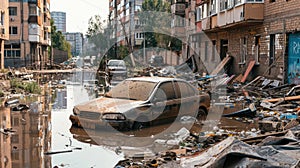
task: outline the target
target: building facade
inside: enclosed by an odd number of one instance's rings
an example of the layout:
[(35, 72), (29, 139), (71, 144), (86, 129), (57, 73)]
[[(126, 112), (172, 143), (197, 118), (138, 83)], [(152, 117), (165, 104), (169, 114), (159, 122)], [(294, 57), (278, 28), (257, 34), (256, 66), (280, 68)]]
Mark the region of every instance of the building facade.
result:
[(4, 47), (4, 57), (5, 67), (25, 67), (37, 69), (41, 69), (45, 67), (49, 60), (48, 57), (48, 49), (51, 44), (51, 40), (50, 35), (51, 31), (50, 22), (51, 17), (50, 14), (50, 0), (30, 0), (26, 1), (14, 0), (9, 0), (9, 41), (6, 41)]
[[(250, 80), (258, 75), (262, 75), (285, 82), (294, 83), (299, 84), (300, 66), (299, 67), (300, 54), (299, 46), (300, 42), (299, 38), (300, 20), (300, 1), (294, 0), (195, 0), (195, 12), (196, 16), (195, 23), (195, 32), (190, 34), (190, 45), (194, 50), (189, 52), (196, 55), (206, 65), (214, 67), (228, 54), (234, 57), (231, 67), (225, 71), (229, 74), (244, 74), (250, 62), (255, 61), (255, 65), (250, 74), (248, 80)], [(209, 73), (214, 69), (206, 68)]]
[(0, 69), (3, 69), (4, 67), (4, 42), (9, 39), (9, 16), (8, 5), (8, 1), (6, 0), (0, 0)]
[(111, 39), (116, 39), (117, 46), (118, 45), (128, 45), (128, 42), (133, 48), (142, 45), (143, 39), (144, 37), (143, 30), (138, 28), (141, 24), (137, 15), (138, 12), (141, 11), (144, 0), (110, 0), (109, 5), (109, 27), (113, 30), (111, 34)]
[(54, 25), (56, 26), (56, 30), (58, 31), (62, 31), (60, 32), (65, 33), (66, 31), (66, 14), (65, 12), (53, 11), (51, 13), (51, 17), (54, 21)]
[(83, 51), (83, 44), (84, 40), (83, 38), (83, 34), (79, 32), (72, 33), (68, 32), (62, 34), (65, 36), (66, 41), (68, 41), (71, 45), (71, 52), (72, 56), (78, 56), (82, 55)]

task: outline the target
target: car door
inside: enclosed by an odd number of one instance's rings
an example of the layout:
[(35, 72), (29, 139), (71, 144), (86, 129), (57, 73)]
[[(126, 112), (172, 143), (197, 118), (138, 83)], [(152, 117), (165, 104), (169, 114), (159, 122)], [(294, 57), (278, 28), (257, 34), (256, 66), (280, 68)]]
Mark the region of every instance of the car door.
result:
[(173, 83), (172, 81), (168, 81), (160, 84), (155, 92), (152, 101), (153, 99), (153, 107), (151, 111), (152, 113), (152, 119), (156, 121), (168, 120), (173, 118), (177, 116), (178, 111), (178, 107), (176, 103), (176, 96)]
[(180, 113), (179, 115), (183, 116), (184, 115), (195, 116), (198, 110), (199, 106), (199, 95), (197, 94), (197, 90), (191, 85), (183, 81), (175, 81), (174, 83), (176, 94), (178, 101), (178, 109)]

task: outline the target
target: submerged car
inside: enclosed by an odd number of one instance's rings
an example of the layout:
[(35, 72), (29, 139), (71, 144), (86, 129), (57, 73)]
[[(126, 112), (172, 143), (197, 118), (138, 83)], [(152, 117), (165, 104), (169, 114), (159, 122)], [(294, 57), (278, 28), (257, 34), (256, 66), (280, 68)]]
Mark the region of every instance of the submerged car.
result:
[(120, 130), (139, 129), (153, 125), (173, 121), (179, 116), (191, 116), (203, 119), (206, 117), (210, 104), (210, 98), (208, 94), (199, 94), (199, 91), (189, 83), (181, 79), (160, 77), (139, 77), (135, 78), (129, 78), (123, 81), (113, 88), (102, 97), (90, 101), (85, 103), (74, 106), (73, 111), (73, 115), (70, 116), (71, 123), (75, 126), (93, 129), (100, 127), (109, 125)]
[(127, 78), (127, 68), (125, 62), (123, 60), (119, 60), (114, 59), (110, 60), (109, 60), (106, 66), (106, 70), (105, 68), (106, 74), (105, 79), (108, 87), (112, 87), (116, 85), (122, 81)]

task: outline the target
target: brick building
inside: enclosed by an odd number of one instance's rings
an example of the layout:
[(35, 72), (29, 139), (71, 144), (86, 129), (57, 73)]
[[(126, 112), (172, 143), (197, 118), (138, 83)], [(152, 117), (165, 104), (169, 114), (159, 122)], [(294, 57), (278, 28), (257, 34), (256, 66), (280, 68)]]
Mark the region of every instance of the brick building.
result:
[[(187, 57), (194, 54), (198, 58), (199, 62), (198, 66), (200, 70), (211, 72), (218, 63), (229, 53), (234, 58), (230, 68), (226, 70), (228, 74), (243, 74), (247, 68), (250, 61), (255, 61), (255, 65), (248, 79), (249, 80), (258, 75), (263, 75), (286, 82), (293, 83), (300, 83), (298, 79), (300, 72), (300, 35), (299, 31), (300, 27), (300, 1), (294, 0), (188, 0), (184, 1), (178, 0), (174, 0), (172, 4), (186, 4), (185, 13), (184, 15), (186, 26), (191, 24), (188, 22), (195, 22), (196, 27), (192, 31), (186, 28), (188, 36), (188, 46), (183, 46), (183, 55)], [(193, 3), (195, 3), (195, 8), (193, 11)], [(178, 6), (177, 11), (182, 10)], [(195, 17), (191, 16), (194, 11)]]
[(9, 16), (8, 5), (8, 1), (6, 0), (0, 0), (0, 69), (3, 69), (4, 67), (4, 42), (9, 39), (9, 32), (8, 34), (9, 26)]
[(40, 69), (42, 69), (48, 61), (48, 48), (51, 44), (51, 40), (50, 35), (51, 31), (50, 22), (50, 0), (31, 0), (25, 1), (13, 0), (9, 0), (9, 41), (6, 41), (4, 47), (4, 57), (5, 67), (30, 67)]

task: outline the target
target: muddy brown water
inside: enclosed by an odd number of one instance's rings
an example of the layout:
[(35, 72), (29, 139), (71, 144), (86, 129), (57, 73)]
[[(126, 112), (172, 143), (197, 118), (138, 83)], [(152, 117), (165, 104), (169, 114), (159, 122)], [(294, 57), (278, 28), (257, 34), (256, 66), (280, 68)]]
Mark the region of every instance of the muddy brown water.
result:
[[(5, 128), (12, 128), (12, 132), (0, 133), (1, 167), (6, 168), (41, 167), (73, 167), (71, 168), (94, 167), (109, 168), (114, 166), (118, 161), (123, 159), (126, 155), (146, 151), (152, 147), (155, 139), (172, 139), (174, 133), (186, 125), (180, 122), (155, 126), (138, 131), (119, 132), (114, 130), (91, 130), (72, 127), (69, 118), (74, 105), (95, 98), (92, 92), (88, 92), (82, 85), (67, 85), (65, 89), (57, 89), (53, 94), (46, 97), (33, 97), (20, 99), (20, 101), (30, 105), (31, 110), (24, 112), (13, 111), (9, 108), (4, 107), (0, 109), (0, 118), (1, 132)], [(223, 129), (240, 130), (249, 128), (249, 124), (239, 121), (222, 118), (218, 122), (218, 126)], [(195, 133), (202, 131), (202, 124), (194, 124), (188, 129)], [(168, 132), (164, 132), (171, 126), (172, 124), (172, 130)], [(229, 110), (237, 110), (238, 108)], [(143, 137), (142, 139), (135, 137)], [(125, 149), (120, 151), (117, 149)]]

